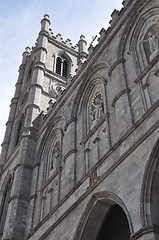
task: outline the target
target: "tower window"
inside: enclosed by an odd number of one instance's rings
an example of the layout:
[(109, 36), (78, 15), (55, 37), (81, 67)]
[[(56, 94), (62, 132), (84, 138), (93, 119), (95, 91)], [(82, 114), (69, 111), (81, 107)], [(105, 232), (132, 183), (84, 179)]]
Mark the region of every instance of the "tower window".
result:
[(66, 78), (68, 74), (68, 62), (62, 55), (61, 57), (57, 57), (56, 62), (56, 73)]
[(56, 73), (60, 75), (61, 75), (61, 73), (62, 61), (60, 57), (57, 57), (56, 64)]
[(67, 65), (67, 61), (65, 59), (63, 62), (63, 69), (62, 76), (66, 78), (67, 76), (67, 70), (68, 66)]

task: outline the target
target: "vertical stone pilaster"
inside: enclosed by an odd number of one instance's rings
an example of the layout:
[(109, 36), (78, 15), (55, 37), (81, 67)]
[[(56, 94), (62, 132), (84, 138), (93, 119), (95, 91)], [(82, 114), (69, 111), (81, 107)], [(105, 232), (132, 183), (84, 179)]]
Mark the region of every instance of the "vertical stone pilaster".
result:
[(112, 105), (115, 109), (116, 117), (116, 121), (118, 129), (119, 136), (118, 137), (122, 136), (133, 123), (133, 118), (130, 101), (129, 98), (129, 90), (127, 85), (126, 78), (124, 70), (124, 59), (120, 59), (116, 61), (112, 67), (111, 72), (110, 74), (113, 79), (117, 85), (116, 87), (116, 91), (114, 99), (112, 103)]
[(19, 73), (17, 82), (15, 86), (16, 86), (14, 97), (11, 101), (10, 110), (10, 111), (7, 123), (6, 124), (6, 128), (4, 140), (2, 144), (1, 159), (0, 168), (2, 168), (4, 163), (6, 159), (10, 154), (14, 146), (14, 139), (10, 137), (15, 135), (11, 132), (13, 132), (13, 125), (15, 116), (18, 110), (18, 102), (23, 81), (23, 78), (25, 69), (26, 59), (30, 52), (30, 48), (28, 46), (23, 53), (22, 56), (22, 63), (19, 68)]

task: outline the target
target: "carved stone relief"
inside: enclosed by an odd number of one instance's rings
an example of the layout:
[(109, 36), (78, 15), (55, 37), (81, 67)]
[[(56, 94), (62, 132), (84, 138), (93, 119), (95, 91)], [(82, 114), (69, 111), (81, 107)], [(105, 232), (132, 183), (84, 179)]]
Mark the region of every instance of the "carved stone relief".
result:
[(55, 81), (51, 80), (50, 83), (49, 87), (49, 91), (52, 95), (53, 98), (58, 98), (56, 97), (60, 94), (62, 94), (62, 93), (66, 88), (66, 87), (61, 85)]

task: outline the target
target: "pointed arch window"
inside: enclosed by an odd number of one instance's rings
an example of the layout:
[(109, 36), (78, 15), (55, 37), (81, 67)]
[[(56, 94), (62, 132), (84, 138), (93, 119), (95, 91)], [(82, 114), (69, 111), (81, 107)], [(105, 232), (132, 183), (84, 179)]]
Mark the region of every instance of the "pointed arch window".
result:
[(62, 59), (59, 57), (57, 57), (56, 64), (56, 73), (60, 75), (61, 75)]
[(62, 71), (63, 69), (62, 76), (66, 78), (67, 76), (68, 66), (68, 62), (67, 64), (66, 58), (63, 62), (63, 67)]
[(68, 62), (68, 60), (62, 55), (63, 56), (58, 56), (56, 60), (56, 73), (66, 78), (67, 78), (68, 74), (68, 65), (69, 67)]

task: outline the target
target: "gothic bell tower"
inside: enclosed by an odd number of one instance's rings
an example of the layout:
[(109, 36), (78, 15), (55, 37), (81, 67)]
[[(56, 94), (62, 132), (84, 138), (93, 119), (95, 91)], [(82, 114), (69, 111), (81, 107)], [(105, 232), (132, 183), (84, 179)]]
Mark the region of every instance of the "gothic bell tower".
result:
[(58, 33), (55, 37), (50, 28), (50, 20), (48, 14), (45, 14), (41, 22), (41, 28), (35, 46), (31, 48), (27, 47), (22, 55), (22, 62), (19, 68), (19, 74), (16, 86), (14, 97), (11, 102), (9, 117), (6, 126), (6, 130), (4, 140), (2, 144), (2, 148), (0, 165), (1, 187), (0, 199), (3, 203), (0, 209), (0, 215), (3, 216), (0, 220), (0, 235), (2, 239), (23, 239), (27, 226), (27, 216), (30, 197), (36, 197), (31, 195), (30, 190), (32, 175), (36, 162), (35, 157), (36, 145), (38, 136), (39, 114), (42, 112), (46, 112), (50, 103), (55, 103), (58, 97), (64, 91), (68, 84), (69, 79), (76, 74), (76, 70), (80, 61), (86, 57), (86, 42), (84, 36), (81, 36), (78, 44), (74, 47), (69, 39), (63, 41), (62, 36)]

